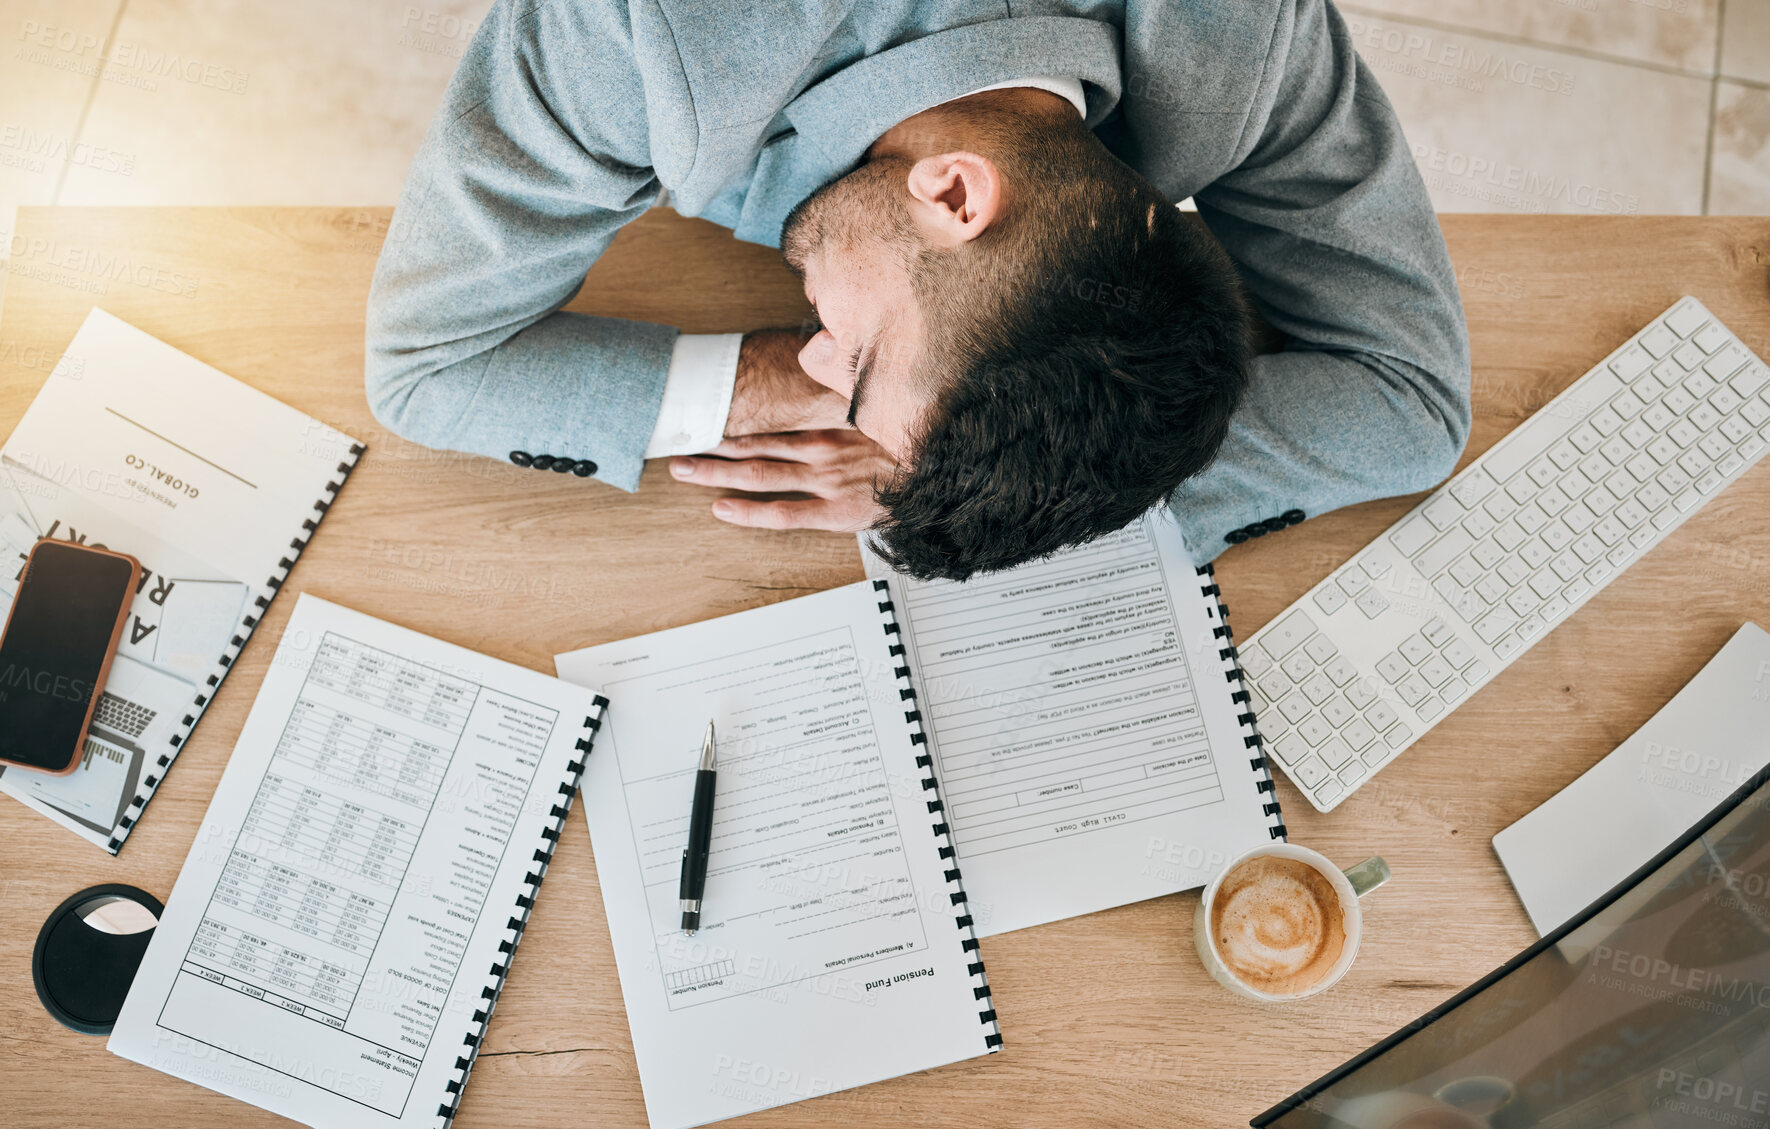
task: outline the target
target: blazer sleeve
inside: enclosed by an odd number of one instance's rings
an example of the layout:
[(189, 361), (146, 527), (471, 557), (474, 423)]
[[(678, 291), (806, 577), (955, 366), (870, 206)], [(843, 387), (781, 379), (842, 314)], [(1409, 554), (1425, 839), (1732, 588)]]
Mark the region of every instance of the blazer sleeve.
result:
[(1215, 463), (1179, 488), (1170, 502), (1200, 564), (1215, 557), (1251, 525), (1277, 525), (1365, 500), (1423, 490), (1448, 476), (1459, 458), (1470, 429), (1470, 378), (1467, 335), (1453, 270), (1435, 216), (1394, 112), (1328, 0), (1298, 0), (1283, 4), (1245, 138), (1246, 156), (1233, 170), (1194, 195), (1201, 218), (1232, 257), (1260, 313), (1288, 339), (1284, 350), (1254, 360), (1250, 385)]
[(596, 464), (595, 476), (629, 491), (637, 487), (647, 441), (658, 416), (675, 328), (561, 312), (619, 228), (649, 207), (660, 191), (650, 157), (644, 93), (625, 26), (602, 5), (527, 4), (498, 0), (473, 38), (407, 177), (374, 276), (367, 312), (365, 386), (373, 414), (389, 430), (424, 445), (507, 459), (513, 450)]

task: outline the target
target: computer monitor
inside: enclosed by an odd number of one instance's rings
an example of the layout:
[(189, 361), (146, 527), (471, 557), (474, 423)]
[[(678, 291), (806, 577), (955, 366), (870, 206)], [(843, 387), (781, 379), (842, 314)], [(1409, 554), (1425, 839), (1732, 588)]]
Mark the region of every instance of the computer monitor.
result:
[(1603, 1126), (1607, 1129), (1770, 1129), (1770, 768), (1749, 780), (1666, 850), (1552, 934), (1438, 1008), (1251, 1121), (1255, 1129), (1568, 1129)]

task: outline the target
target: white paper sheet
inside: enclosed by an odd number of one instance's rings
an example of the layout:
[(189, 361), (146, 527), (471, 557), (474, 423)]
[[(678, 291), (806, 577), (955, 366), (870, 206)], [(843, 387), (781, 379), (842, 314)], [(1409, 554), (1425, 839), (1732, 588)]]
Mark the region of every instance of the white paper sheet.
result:
[[(612, 703), (583, 784), (586, 812), (651, 1124), (656, 1129), (696, 1125), (983, 1054), (996, 1025), (982, 1020), (968, 929), (960, 927), (932, 812), (889, 642), (871, 584), (861, 583), (733, 616), (557, 656), (560, 677), (602, 687)], [(679, 874), (703, 733), (711, 717), (718, 731), (717, 800), (702, 927), (693, 937), (680, 930)]]
[(1238, 854), (1271, 841), (1259, 774), (1253, 771), (1219, 649), (1216, 611), (1166, 509), (1093, 543), (1025, 566), (960, 582), (920, 582), (896, 575), (862, 544), (869, 575), (889, 578), (978, 934), (991, 935), (1201, 886)]
[(108, 1043), (114, 1053), (314, 1126), (437, 1125), (469, 1033), (498, 979), (486, 971), (509, 960), (499, 951), (549, 826), (597, 703), (595, 694), (305, 595), (301, 596)]

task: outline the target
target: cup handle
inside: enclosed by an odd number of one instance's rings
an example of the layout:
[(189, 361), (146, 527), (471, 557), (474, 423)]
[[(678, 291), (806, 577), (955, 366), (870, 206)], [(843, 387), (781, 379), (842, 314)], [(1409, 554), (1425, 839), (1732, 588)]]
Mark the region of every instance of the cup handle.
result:
[(1356, 896), (1360, 898), (1379, 887), (1389, 880), (1391, 873), (1389, 866), (1381, 856), (1373, 856), (1343, 872), (1350, 884)]

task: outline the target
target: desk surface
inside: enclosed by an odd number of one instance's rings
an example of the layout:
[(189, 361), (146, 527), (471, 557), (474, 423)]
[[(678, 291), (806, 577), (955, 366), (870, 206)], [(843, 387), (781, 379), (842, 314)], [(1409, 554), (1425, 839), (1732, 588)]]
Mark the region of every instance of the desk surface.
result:
[[(1293, 837), (1347, 865), (1375, 852), (1388, 857), (1396, 879), (1368, 903), (1365, 948), (1342, 986), (1281, 1010), (1241, 1001), (1208, 980), (1191, 947), (1192, 893), (988, 939), (981, 944), (1006, 1042), (1003, 1054), (777, 1109), (754, 1124), (1000, 1124), (1010, 1101), (1017, 1124), (1234, 1126), (1456, 992), (1534, 938), (1489, 839), (1567, 783), (1649, 718), (1747, 618), (1770, 625), (1770, 463), (1731, 487), (1332, 815), (1321, 817), (1283, 780), (1278, 787)], [(849, 583), (863, 575), (851, 535), (744, 531), (710, 519), (707, 492), (675, 483), (654, 464), (636, 496), (564, 476), (538, 476), (495, 461), (419, 448), (390, 434), (371, 418), (361, 388), (363, 309), (387, 209), (21, 209), (0, 327), (0, 433), (12, 429), (92, 304), (367, 442), (369, 450), (287, 585), (548, 673), (552, 654)], [(1445, 216), (1473, 338), (1475, 426), (1467, 457), (1478, 454), (1681, 294), (1696, 294), (1761, 355), (1770, 355), (1770, 220)], [(118, 880), (168, 894), (295, 601), (278, 599), (118, 859), (0, 798), (0, 1035), (11, 1125), (96, 1124), (133, 1109), (175, 1126), (273, 1125), (274, 1116), (107, 1054), (102, 1040), (61, 1029), (35, 1001), (27, 964), (38, 925), (64, 896), (87, 885)], [(643, 1105), (587, 834), (574, 812), (461, 1107), (462, 1126), (644, 1125)], [(656, 210), (623, 231), (570, 308), (717, 332), (796, 322), (809, 314), (795, 282), (769, 250), (733, 242), (724, 230)], [(1217, 569), (1237, 635), (1243, 639), (1412, 506), (1401, 498), (1347, 509), (1224, 554)], [(96, 1100), (110, 1113), (72, 1114)]]

